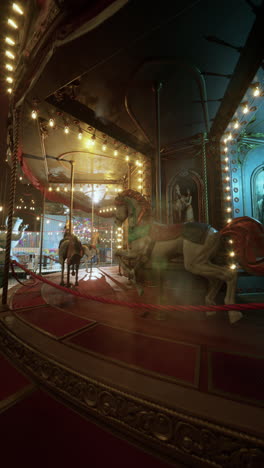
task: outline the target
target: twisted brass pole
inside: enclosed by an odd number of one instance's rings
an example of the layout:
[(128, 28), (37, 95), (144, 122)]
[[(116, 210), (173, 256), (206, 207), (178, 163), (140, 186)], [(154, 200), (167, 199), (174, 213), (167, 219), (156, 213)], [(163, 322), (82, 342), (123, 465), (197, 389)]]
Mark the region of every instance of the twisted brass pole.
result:
[(209, 223), (209, 209), (208, 190), (208, 177), (207, 168), (206, 149), (206, 133), (203, 134), (202, 147), (202, 151), (203, 171), (204, 191), (204, 219), (205, 223)]
[(2, 303), (3, 305), (7, 304), (8, 286), (9, 267), (10, 261), (10, 254), (12, 237), (13, 217), (16, 189), (17, 162), (17, 156), (19, 141), (20, 109), (17, 109), (14, 114), (14, 128), (12, 150), (12, 159), (11, 177), (10, 192), (8, 210), (8, 221), (6, 242), (5, 251), (5, 258), (4, 269), (3, 284)]

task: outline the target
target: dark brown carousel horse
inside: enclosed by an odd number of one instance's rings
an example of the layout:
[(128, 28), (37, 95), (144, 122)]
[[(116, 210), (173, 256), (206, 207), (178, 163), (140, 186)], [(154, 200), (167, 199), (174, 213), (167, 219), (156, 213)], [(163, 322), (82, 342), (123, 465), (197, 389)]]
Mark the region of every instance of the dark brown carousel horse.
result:
[(71, 286), (70, 281), (70, 269), (72, 272), (72, 276), (75, 276), (75, 286), (78, 286), (78, 274), (80, 262), (84, 252), (83, 251), (82, 245), (80, 241), (74, 234), (69, 234), (63, 238), (60, 242), (59, 247), (59, 261), (62, 265), (61, 278), (61, 285), (65, 286), (64, 279), (64, 270), (65, 260), (67, 260), (67, 282), (66, 286), (69, 287)]

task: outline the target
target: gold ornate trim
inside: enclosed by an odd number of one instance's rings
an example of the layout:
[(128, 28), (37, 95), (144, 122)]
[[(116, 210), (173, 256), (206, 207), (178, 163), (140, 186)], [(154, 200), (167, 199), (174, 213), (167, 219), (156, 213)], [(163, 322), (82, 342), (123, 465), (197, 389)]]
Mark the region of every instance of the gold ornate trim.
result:
[(83, 375), (44, 355), (15, 336), (4, 324), (0, 321), (0, 346), (6, 355), (16, 363), (28, 375), (58, 397), (76, 408), (84, 414), (118, 434), (126, 435), (127, 439), (144, 447), (171, 462), (180, 461), (188, 463), (188, 466), (200, 466), (232, 468), (236, 466), (243, 468), (250, 466), (264, 466), (264, 440), (229, 428), (220, 426), (198, 418), (187, 415), (124, 392)]

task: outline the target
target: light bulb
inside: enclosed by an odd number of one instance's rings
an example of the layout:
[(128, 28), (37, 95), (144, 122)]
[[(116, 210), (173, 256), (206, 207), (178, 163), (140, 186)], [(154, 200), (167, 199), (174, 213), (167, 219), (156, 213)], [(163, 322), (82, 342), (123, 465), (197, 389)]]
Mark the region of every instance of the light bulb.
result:
[(12, 7), (15, 12), (21, 15), (25, 14), (24, 13), (23, 11), (18, 4), (14, 3), (13, 3)]
[(78, 134), (78, 139), (81, 140), (83, 136), (81, 130)]
[(5, 66), (6, 69), (10, 71), (13, 71), (14, 67), (10, 64), (7, 63)]
[(32, 120), (33, 119), (37, 119), (37, 111), (35, 110), (34, 109), (31, 113)]
[(18, 29), (18, 27), (14, 20), (13, 20), (9, 18), (8, 21), (8, 25), (14, 28), (14, 29)]
[(126, 155), (125, 160), (128, 161), (129, 161), (129, 157), (130, 156)]
[(49, 125), (50, 127), (54, 127), (55, 123), (55, 122), (53, 118), (50, 118), (49, 121)]
[(253, 94), (255, 97), (259, 96), (260, 94), (260, 90), (258, 86), (257, 85), (254, 89)]
[(13, 82), (13, 78), (9, 76), (6, 78), (6, 80), (8, 83), (12, 83)]
[(236, 265), (235, 264), (231, 264), (230, 267), (230, 269), (235, 270), (236, 269)]
[(6, 37), (5, 40), (6, 43), (10, 45), (14, 46), (15, 44), (14, 40), (9, 37)]
[(7, 92), (10, 94), (11, 94), (13, 90), (11, 89), (13, 88), (7, 88)]
[(66, 125), (64, 128), (64, 132), (65, 134), (69, 134), (69, 127)]
[(114, 152), (114, 156), (117, 156), (118, 155), (118, 151), (116, 149)]
[(239, 128), (239, 122), (237, 121), (235, 121), (234, 125), (233, 125), (235, 129)]
[(5, 54), (6, 56), (13, 60), (15, 59), (15, 56), (11, 51), (7, 50), (6, 49)]
[(246, 103), (243, 107), (243, 112), (244, 114), (248, 113), (249, 109), (248, 105)]

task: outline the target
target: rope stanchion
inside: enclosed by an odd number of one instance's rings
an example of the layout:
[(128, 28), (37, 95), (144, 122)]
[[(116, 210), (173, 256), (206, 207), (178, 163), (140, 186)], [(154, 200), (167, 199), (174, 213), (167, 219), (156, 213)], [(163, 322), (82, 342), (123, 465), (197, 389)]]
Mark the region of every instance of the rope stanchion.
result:
[(18, 283), (25, 287), (31, 288), (32, 287), (37, 284), (37, 281), (33, 281), (33, 283), (31, 284), (26, 284), (21, 281), (18, 277), (17, 273), (15, 271), (13, 261), (10, 262), (11, 266), (11, 271), (13, 276)]
[(177, 311), (181, 312), (192, 311), (196, 312), (203, 311), (201, 312), (218, 311), (230, 311), (230, 309), (240, 311), (251, 309), (258, 310), (264, 309), (264, 303), (237, 304), (217, 305), (204, 306), (202, 305), (197, 306), (189, 305), (165, 305), (157, 304), (159, 305), (140, 303), (132, 303), (124, 301), (120, 301), (99, 296), (95, 296), (87, 294), (80, 293), (79, 291), (73, 290), (57, 284), (29, 270), (18, 262), (14, 260), (10, 263), (22, 269), (29, 275), (38, 280), (43, 282), (64, 292), (69, 293), (75, 296), (94, 301), (103, 303), (129, 307), (130, 308), (139, 308), (153, 310), (158, 310)]

